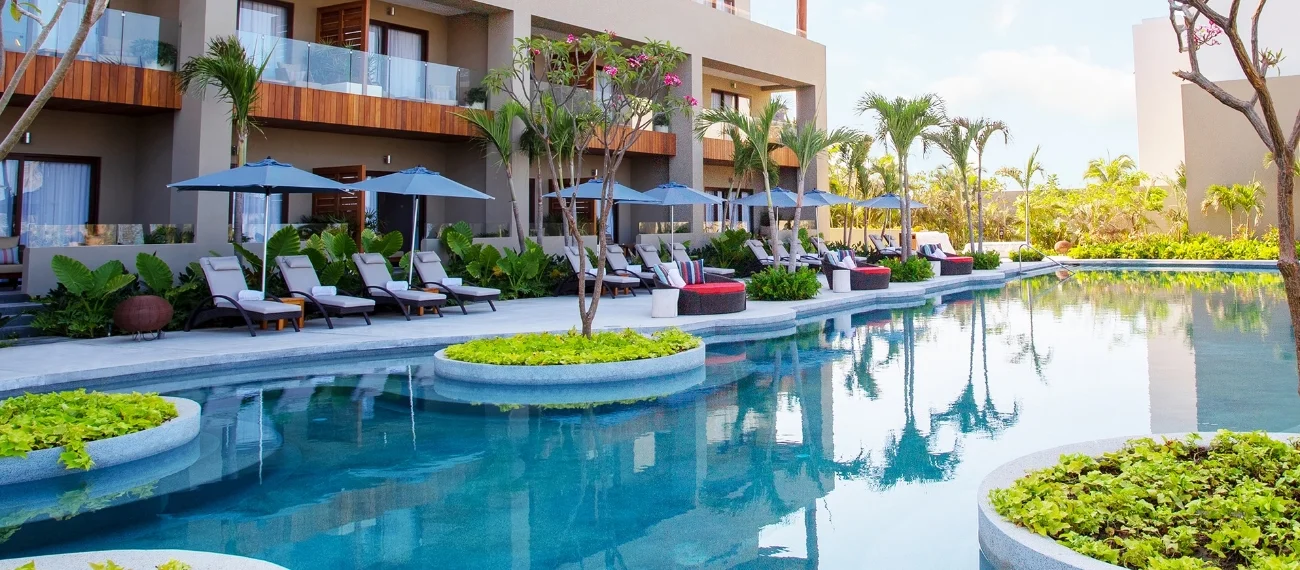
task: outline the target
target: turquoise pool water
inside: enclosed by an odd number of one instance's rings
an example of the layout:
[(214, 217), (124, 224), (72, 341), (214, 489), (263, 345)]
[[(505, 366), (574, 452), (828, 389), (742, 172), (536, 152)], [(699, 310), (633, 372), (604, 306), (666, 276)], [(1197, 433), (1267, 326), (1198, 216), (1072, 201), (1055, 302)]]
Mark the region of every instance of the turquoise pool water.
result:
[(321, 363), (286, 371), (198, 378), (171, 378), (125, 386), (191, 398), (204, 403), (203, 434), (197, 443), (150, 464), (40, 486), (0, 487), (0, 558), (65, 551), (119, 548), (181, 548), (223, 552), (270, 560), (297, 570), (465, 568), (806, 568), (979, 569), (974, 492), (985, 474), (1005, 461), (1039, 449), (1082, 440), (1156, 432), (1222, 429), (1300, 431), (1300, 407), (1290, 330), (1278, 277), (1268, 273), (1088, 273), (1064, 281), (1049, 275), (996, 290), (947, 295), (919, 308), (817, 317), (788, 335), (710, 345), (707, 377), (680, 380), (686, 391), (652, 399), (644, 385), (600, 397), (628, 401), (594, 407), (476, 405), (472, 389), (438, 382), (425, 358)]

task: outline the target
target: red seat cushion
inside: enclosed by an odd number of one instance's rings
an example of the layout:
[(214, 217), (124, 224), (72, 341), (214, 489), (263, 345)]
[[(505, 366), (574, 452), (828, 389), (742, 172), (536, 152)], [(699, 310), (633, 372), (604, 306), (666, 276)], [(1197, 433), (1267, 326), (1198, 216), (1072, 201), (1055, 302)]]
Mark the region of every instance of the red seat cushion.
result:
[(852, 270), (853, 271), (865, 274), (873, 275), (874, 274), (881, 274), (888, 275), (892, 272), (888, 267), (868, 266), (866, 267), (859, 267)]
[(743, 283), (733, 282), (719, 282), (715, 283), (709, 283), (689, 285), (685, 286), (683, 290), (699, 294), (717, 294), (742, 293), (746, 291), (746, 287)]
[(971, 257), (949, 256), (945, 260), (959, 263), (973, 263), (974, 259)]

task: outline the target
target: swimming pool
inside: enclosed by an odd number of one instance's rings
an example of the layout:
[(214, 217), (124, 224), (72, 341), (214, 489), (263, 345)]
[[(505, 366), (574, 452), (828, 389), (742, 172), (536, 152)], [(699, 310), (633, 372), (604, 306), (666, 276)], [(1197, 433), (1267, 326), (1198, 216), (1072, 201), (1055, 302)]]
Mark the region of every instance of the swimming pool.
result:
[(823, 316), (804, 323), (792, 336), (710, 344), (706, 378), (683, 381), (683, 392), (659, 397), (634, 389), (620, 402), (591, 407), (485, 405), (430, 378), (428, 357), (316, 364), (278, 372), (158, 380), (129, 386), (194, 399), (204, 404), (203, 433), (197, 443), (145, 467), (35, 486), (0, 489), (0, 558), (76, 550), (165, 547), (215, 551), (266, 559), (295, 569), (784, 567), (978, 569), (974, 492), (983, 476), (1003, 462), (1036, 450), (1083, 440), (1147, 433), (1218, 429), (1300, 431), (1300, 402), (1284, 296), (1276, 273), (1085, 272), (1064, 280), (1051, 275), (1009, 284), (1003, 289), (946, 295), (918, 308)]

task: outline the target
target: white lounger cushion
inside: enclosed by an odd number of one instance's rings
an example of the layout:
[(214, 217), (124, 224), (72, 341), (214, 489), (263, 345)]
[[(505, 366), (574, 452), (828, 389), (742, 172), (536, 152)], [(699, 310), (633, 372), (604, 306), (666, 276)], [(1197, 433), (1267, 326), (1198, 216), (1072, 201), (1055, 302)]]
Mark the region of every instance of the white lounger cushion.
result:
[[(446, 296), (442, 294), (433, 293), (417, 290), (404, 290), (400, 291), (393, 291), (393, 296), (399, 299), (410, 302), (419, 303), (442, 301), (446, 300)], [(383, 291), (371, 291), (376, 296), (384, 296)]]
[(322, 305), (332, 307), (347, 309), (365, 307), (375, 307), (375, 301), (371, 299), (366, 299), (355, 297), (334, 295), (313, 296)]
[[(269, 301), (241, 301), (238, 305), (250, 314), (262, 316), (269, 315), (276, 315), (288, 313), (296, 314), (301, 312), (301, 308), (297, 306), (284, 303)], [(233, 307), (233, 304), (223, 300), (218, 300), (216, 304), (224, 306)]]

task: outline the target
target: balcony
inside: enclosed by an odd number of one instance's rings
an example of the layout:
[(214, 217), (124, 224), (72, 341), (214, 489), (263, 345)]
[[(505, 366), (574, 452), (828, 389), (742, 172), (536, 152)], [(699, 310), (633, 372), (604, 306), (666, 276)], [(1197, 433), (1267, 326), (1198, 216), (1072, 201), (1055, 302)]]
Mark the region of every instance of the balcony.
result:
[(346, 48), (241, 32), (240, 40), (256, 62), (268, 62), (261, 79), (261, 99), (253, 115), (264, 120), (354, 127), (365, 130), (415, 132), (433, 135), (472, 136), (468, 123), (456, 116), (466, 102), (474, 73), (464, 68), (387, 56)]
[[(705, 164), (729, 166), (734, 162), (734, 147), (732, 141), (728, 138), (719, 138), (707, 135), (703, 140), (704, 160)], [(772, 152), (771, 156), (775, 164), (782, 167), (798, 168), (797, 158), (789, 148), (781, 147)]]
[[(181, 104), (174, 77), (177, 55), (176, 44), (180, 28), (176, 23), (153, 16), (110, 9), (91, 30), (63, 81), (54, 93), (51, 106), (55, 108), (97, 108), (127, 111), (179, 109)], [(41, 89), (62, 56), (67, 53), (83, 13), (84, 5), (69, 3), (17, 88), (18, 100), (28, 99)], [(18, 63), (39, 34), (40, 26), (25, 16), (15, 20), (6, 13), (3, 18), (4, 44), (6, 68), (5, 83), (10, 80)], [(52, 0), (39, 0), (33, 4), (44, 14), (52, 14), (57, 3)]]
[(788, 33), (807, 38), (807, 0), (691, 0), (694, 2)]

